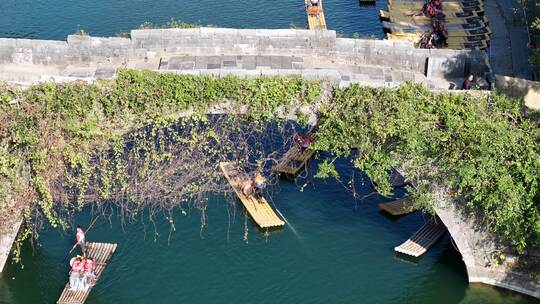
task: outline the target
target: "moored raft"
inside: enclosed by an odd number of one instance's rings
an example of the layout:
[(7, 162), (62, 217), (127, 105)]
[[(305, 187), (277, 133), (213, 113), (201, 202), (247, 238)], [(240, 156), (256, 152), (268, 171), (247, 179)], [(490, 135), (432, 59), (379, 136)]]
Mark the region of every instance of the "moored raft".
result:
[(243, 182), (249, 179), (248, 175), (242, 172), (231, 162), (221, 162), (220, 165), (221, 170), (236, 194), (248, 212), (257, 225), (262, 228), (272, 228), (283, 227), (285, 223), (276, 214), (264, 197), (258, 198), (251, 196), (249, 197), (243, 194), (242, 188)]
[[(460, 43), (480, 41), (484, 41), (489, 42), (489, 36), (484, 34), (480, 35), (466, 36), (447, 36), (448, 42), (456, 43)], [(422, 37), (424, 33), (416, 32), (417, 33), (397, 34), (387, 34), (388, 39), (396, 41), (404, 41), (409, 42), (418, 43)]]
[[(461, 1), (451, 0), (441, 1), (443, 10), (449, 7), (484, 7), (484, 1), (474, 0), (467, 0)], [(426, 2), (425, 0), (388, 0), (388, 6), (401, 5), (408, 5), (421, 8)]]
[(310, 0), (305, 0), (305, 5), (308, 22), (308, 29), (313, 30), (325, 30), (327, 29), (324, 12), (323, 7), (322, 0), (318, 0), (318, 5), (315, 6), (311, 4)]
[[(460, 2), (442, 2), (442, 9), (445, 14), (451, 12), (473, 11), (480, 12), (484, 12), (484, 5), (479, 3), (470, 2), (466, 3)], [(392, 10), (415, 10), (419, 12), (421, 11), (423, 6), (425, 2), (396, 2), (388, 1), (388, 7)]]
[[(479, 23), (459, 24), (455, 24), (447, 25), (446, 32), (454, 34), (451, 36), (469, 36), (483, 34), (490, 34), (490, 32), (483, 22), (477, 22)], [(429, 31), (433, 28), (428, 25), (415, 25), (413, 24), (405, 25), (384, 21), (382, 23), (384, 28), (394, 34), (408, 33), (425, 32)]]
[[(292, 176), (296, 176), (303, 168), (305, 168), (310, 159), (315, 155), (315, 151), (309, 147), (302, 151), (300, 145), (294, 142), (291, 147), (283, 156), (278, 162), (277, 165), (272, 168), (272, 171), (279, 174), (284, 174)], [(311, 140), (316, 139), (312, 133), (308, 134)]]
[[(433, 21), (429, 18), (425, 17), (418, 17), (396, 16), (391, 16), (389, 19), (390, 22), (403, 25), (431, 25)], [(476, 16), (478, 17), (462, 18), (448, 19), (444, 20), (443, 24), (447, 25), (458, 24), (462, 24), (484, 22), (482, 23), (487, 24), (487, 19), (484, 17)]]
[[(459, 49), (481, 50), (485, 49), (489, 46), (488, 44), (488, 40), (483, 40), (484, 36), (470, 36), (466, 37), (448, 37), (447, 42), (448, 46), (444, 48)], [(390, 34), (386, 34), (389, 40), (398, 41), (404, 41), (409, 42), (418, 43), (421, 38), (413, 34), (410, 36), (403, 36)], [(478, 38), (480, 40), (474, 40)], [(470, 38), (472, 40), (467, 40)]]
[[(394, 23), (407, 24), (431, 24), (433, 21), (431, 17), (425, 16), (418, 16), (410, 15), (399, 13), (390, 13), (386, 11), (381, 11), (381, 18), (389, 21)], [(482, 22), (487, 23), (487, 18), (476, 15), (469, 17), (452, 17), (446, 18), (441, 21), (445, 24), (458, 24), (469, 23)]]
[(385, 203), (381, 203), (378, 205), (380, 209), (392, 215), (393, 216), (399, 216), (411, 213), (415, 211), (413, 203), (412, 197), (408, 196), (403, 198), (395, 200), (391, 202)]
[(107, 264), (114, 254), (118, 244), (88, 242), (86, 245), (87, 256), (92, 257), (95, 262), (95, 277), (89, 284), (88, 288), (81, 290), (70, 290), (69, 281), (65, 286), (61, 295), (56, 304), (81, 304), (85, 302), (95, 284), (101, 276)]
[[(379, 10), (379, 14), (382, 19), (390, 19), (391, 16), (404, 16), (411, 17), (426, 18), (431, 20), (431, 17), (422, 14), (418, 15), (419, 11), (408, 10), (395, 11), (391, 9), (387, 11), (383, 10)], [(450, 18), (460, 19), (480, 16), (476, 12), (470, 11), (464, 11), (462, 12), (455, 12), (445, 13), (446, 16), (445, 19), (452, 19)]]
[(418, 257), (422, 255), (428, 251), (436, 242), (439, 238), (443, 236), (447, 230), (441, 220), (437, 218), (431, 218), (417, 231), (406, 241), (402, 244), (394, 248), (396, 252), (406, 254), (411, 256)]

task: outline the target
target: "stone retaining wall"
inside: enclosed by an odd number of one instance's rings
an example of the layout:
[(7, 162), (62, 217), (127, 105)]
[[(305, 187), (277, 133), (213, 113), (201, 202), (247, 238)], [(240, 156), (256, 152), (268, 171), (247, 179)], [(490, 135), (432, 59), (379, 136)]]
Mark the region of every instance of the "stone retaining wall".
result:
[[(448, 200), (448, 196), (441, 192), (436, 198), (436, 202), (434, 208), (437, 214), (447, 228), (451, 236), (453, 245), (458, 249), (461, 255), (467, 271), (468, 277), (470, 283), (482, 283), (500, 287), (523, 293), (536, 298), (540, 298), (540, 283), (535, 276), (539, 271), (536, 269), (530, 269), (527, 273), (522, 269), (512, 269), (518, 267), (518, 261), (515, 256), (506, 256), (508, 248), (503, 244), (501, 244), (495, 235), (484, 225), (480, 223), (472, 212), (468, 213), (462, 212), (467, 208), (459, 208), (460, 202)], [(496, 262), (495, 261), (499, 251), (505, 253), (505, 260)], [(522, 258), (528, 258), (523, 255)]]
[(465, 72), (471, 71), (482, 77), (488, 70), (485, 52), (479, 51), (429, 50), (414, 48), (411, 43), (380, 40), (371, 40), (336, 38), (336, 31), (317, 31), (286, 29), (271, 30), (255, 29), (195, 28), (197, 29), (165, 29), (131, 30), (131, 38), (106, 38), (72, 35), (68, 36), (67, 41), (56, 41), (21, 39), (0, 39), (0, 65), (35, 65), (42, 66), (95, 65), (121, 67), (134, 60), (146, 60), (174, 54), (187, 55), (223, 56), (228, 55), (240, 56), (245, 55), (290, 56), (318, 58), (340, 64), (355, 66), (362, 65), (384, 67), (423, 74), (435, 78), (459, 78), (464, 76)]

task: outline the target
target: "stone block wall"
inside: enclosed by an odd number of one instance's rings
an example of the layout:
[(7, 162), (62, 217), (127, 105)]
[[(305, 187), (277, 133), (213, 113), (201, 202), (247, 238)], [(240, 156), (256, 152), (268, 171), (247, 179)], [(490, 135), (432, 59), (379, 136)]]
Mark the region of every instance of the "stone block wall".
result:
[(411, 43), (376, 40), (337, 38), (335, 31), (317, 31), (286, 29), (269, 30), (260, 29), (196, 28), (194, 29), (161, 29), (131, 30), (131, 38), (104, 38), (72, 35), (68, 36), (67, 41), (54, 41), (19, 39), (0, 39), (0, 64), (31, 65), (102, 65), (125, 66), (129, 60), (143, 60), (150, 57), (168, 56), (172, 54), (189, 55), (226, 56), (257, 55), (309, 57), (349, 65), (378, 66), (425, 74), (430, 77), (463, 77), (468, 67), (474, 66), (482, 77), (486, 69), (486, 52), (472, 52), (464, 51), (415, 49)]

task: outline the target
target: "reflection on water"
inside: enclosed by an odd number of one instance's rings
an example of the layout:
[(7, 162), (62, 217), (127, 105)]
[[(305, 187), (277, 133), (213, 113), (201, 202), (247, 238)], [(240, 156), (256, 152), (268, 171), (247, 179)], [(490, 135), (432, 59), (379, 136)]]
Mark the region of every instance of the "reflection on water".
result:
[[(490, 287), (468, 287), (466, 273), (459, 254), (454, 251), (447, 238), (439, 242), (423, 257), (414, 263), (400, 261), (392, 249), (413, 233), (423, 222), (422, 214), (415, 213), (396, 220), (380, 214), (376, 204), (384, 199), (375, 195), (364, 201), (355, 202), (343, 187), (331, 181), (316, 181), (300, 192), (293, 182), (281, 181), (278, 192), (271, 197), (289, 223), (283, 230), (271, 233), (267, 237), (248, 220), (249, 242), (244, 241), (244, 217), (238, 209), (229, 230), (227, 203), (220, 197), (211, 198), (207, 211), (208, 222), (201, 238), (198, 211), (190, 210), (185, 216), (178, 210), (174, 216), (176, 230), (168, 241), (169, 223), (160, 217), (155, 224), (160, 235), (155, 240), (153, 232), (154, 226), (148, 221), (122, 225), (117, 217), (113, 217), (111, 222), (100, 219), (86, 237), (91, 241), (118, 242), (118, 250), (98, 284), (93, 290), (87, 303), (287, 303), (523, 303), (534, 303), (529, 298)], [(55, 230), (45, 230), (40, 237), (41, 246), (31, 249), (28, 245), (24, 253), (24, 270), (16, 265), (10, 265), (0, 279), (0, 303), (55, 303), (67, 279), (68, 268), (66, 254), (72, 244), (72, 236), (66, 236)], [(76, 220), (84, 226), (92, 222), (88, 213), (82, 213)], [(365, 195), (372, 191), (370, 186), (359, 183), (357, 187)], [(344, 161), (341, 165), (344, 177), (348, 166)]]

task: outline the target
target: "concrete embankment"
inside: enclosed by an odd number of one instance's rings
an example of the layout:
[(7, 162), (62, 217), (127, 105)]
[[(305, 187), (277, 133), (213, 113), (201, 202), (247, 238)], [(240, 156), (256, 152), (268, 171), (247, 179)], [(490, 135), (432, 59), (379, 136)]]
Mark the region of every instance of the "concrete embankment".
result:
[(0, 39), (0, 80), (22, 83), (30, 83), (53, 80), (58, 81), (80, 79), (89, 80), (114, 77), (116, 70), (123, 67), (167, 71), (190, 74), (207, 74), (222, 76), (231, 74), (241, 76), (280, 75), (296, 74), (309, 79), (325, 79), (336, 85), (346, 86), (352, 83), (391, 87), (407, 81), (422, 82), (435, 89), (447, 89), (457, 82), (461, 82), (465, 73), (472, 72), (482, 77), (488, 72), (486, 52), (476, 51), (432, 50), (416, 49), (410, 43), (375, 40), (337, 38), (335, 31), (313, 31), (288, 29), (278, 30), (249, 29), (198, 28), (194, 29), (160, 29), (131, 31), (131, 38), (106, 38), (72, 35), (68, 36), (67, 41), (55, 41), (20, 39)]
[(0, 273), (3, 272), (13, 245), (17, 237), (19, 231), (22, 225), (23, 221), (22, 217), (14, 217), (10, 222), (6, 223), (2, 223), (2, 231), (0, 234)]
[(526, 255), (517, 256), (508, 253), (509, 247), (501, 242), (486, 226), (479, 221), (473, 213), (463, 211), (455, 207), (461, 204), (456, 201), (448, 201), (446, 195), (440, 195), (435, 206), (435, 211), (447, 228), (452, 238), (451, 242), (461, 254), (462, 258), (467, 270), (468, 278), (470, 283), (482, 283), (492, 285), (522, 293), (540, 299), (540, 283), (538, 279), (538, 269), (527, 269), (526, 264), (531, 262), (521, 260), (534, 258)]

